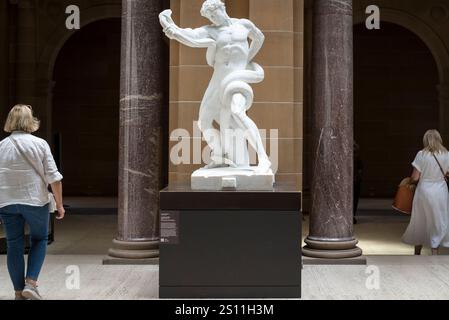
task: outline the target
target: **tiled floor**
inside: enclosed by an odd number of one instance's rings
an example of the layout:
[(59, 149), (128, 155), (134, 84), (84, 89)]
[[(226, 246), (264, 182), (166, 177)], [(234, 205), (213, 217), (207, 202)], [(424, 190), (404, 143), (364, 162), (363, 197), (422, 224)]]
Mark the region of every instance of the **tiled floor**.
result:
[[(444, 249), (441, 256), (435, 257), (429, 256), (429, 250), (425, 249), (421, 257), (412, 256), (413, 247), (403, 244), (400, 240), (408, 222), (409, 217), (388, 210), (389, 201), (363, 201), (355, 229), (355, 233), (367, 258), (368, 266), (315, 266), (305, 265), (303, 271), (303, 299), (449, 299), (449, 250)], [(75, 198), (71, 204), (72, 209), (79, 209), (82, 214), (68, 214), (65, 220), (56, 222), (56, 241), (49, 246), (47, 259), (40, 280), (42, 294), (49, 299), (158, 299), (158, 266), (104, 266), (100, 263), (115, 236), (117, 216), (109, 213), (108, 208), (113, 208), (113, 200), (102, 199), (103, 206), (95, 206), (104, 214), (92, 214), (83, 211)], [(6, 256), (0, 256), (0, 299), (12, 299), (12, 289), (6, 270)], [(66, 284), (71, 282), (70, 277), (73, 273), (73, 265), (80, 270), (80, 289), (69, 289)], [(308, 235), (308, 220), (306, 216), (303, 226), (303, 236)], [(85, 204), (85, 208), (91, 208), (95, 202)]]
[[(308, 300), (323, 299), (337, 300), (356, 299), (376, 300), (381, 299), (449, 299), (449, 257), (445, 256), (434, 257), (426, 256), (417, 257), (413, 256), (369, 256), (368, 261), (368, 266), (304, 266), (302, 274), (302, 299)], [(49, 255), (40, 278), (40, 292), (47, 299), (57, 300), (74, 299), (92, 300), (103, 299), (158, 299), (158, 280), (159, 270), (158, 266), (101, 266), (101, 256), (95, 255)], [(13, 291), (5, 269), (5, 257), (0, 255), (0, 300), (13, 298)], [(77, 282), (72, 280), (76, 273), (79, 269), (79, 288), (74, 287)]]

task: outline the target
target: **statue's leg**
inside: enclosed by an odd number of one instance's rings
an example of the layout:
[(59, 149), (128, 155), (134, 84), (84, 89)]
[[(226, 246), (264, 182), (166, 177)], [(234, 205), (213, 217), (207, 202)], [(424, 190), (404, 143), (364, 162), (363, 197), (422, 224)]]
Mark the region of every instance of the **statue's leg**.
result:
[(224, 155), (228, 159), (233, 162), (232, 166), (241, 167), (245, 167), (249, 166), (249, 158), (247, 142), (245, 135), (245, 130), (240, 127), (242, 126), (238, 124), (232, 116), (230, 108), (223, 108), (221, 113), (220, 122), (221, 139)]
[(211, 162), (205, 167), (208, 168), (220, 167), (224, 165), (222, 160), (223, 158), (223, 152), (221, 142), (220, 132), (214, 128), (213, 123), (214, 119), (213, 115), (209, 114), (204, 114), (200, 116), (198, 122), (198, 126), (211, 150)]
[(223, 152), (224, 157), (234, 161), (233, 156), (232, 148), (233, 132), (231, 128), (231, 123), (232, 117), (231, 112), (229, 108), (222, 107), (220, 111), (220, 116), (219, 120), (221, 141)]
[(259, 159), (258, 170), (260, 172), (266, 172), (271, 168), (271, 163), (263, 145), (262, 139), (260, 135), (259, 131), (255, 123), (247, 116), (245, 107), (246, 103), (246, 98), (241, 94), (238, 93), (233, 96), (231, 105), (231, 109), (233, 118), (240, 126), (244, 130), (247, 137), (249, 143), (253, 147), (257, 154)]
[(231, 115), (231, 119), (230, 126), (234, 133), (235, 138), (234, 139), (235, 147), (235, 151), (234, 160), (233, 160), (238, 167), (246, 167), (250, 166), (250, 160), (247, 140), (245, 136), (244, 131), (241, 127), (241, 125), (237, 123)]

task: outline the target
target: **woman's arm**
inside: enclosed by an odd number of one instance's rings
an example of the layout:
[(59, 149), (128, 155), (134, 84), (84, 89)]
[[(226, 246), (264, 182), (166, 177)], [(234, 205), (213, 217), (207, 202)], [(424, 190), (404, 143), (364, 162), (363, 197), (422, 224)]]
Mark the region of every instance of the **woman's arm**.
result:
[(417, 184), (419, 182), (421, 174), (416, 168), (414, 168), (412, 174), (411, 179), (414, 184)]
[(56, 218), (60, 219), (64, 218), (65, 212), (63, 205), (62, 190), (62, 182), (63, 176), (59, 172), (48, 144), (44, 142), (44, 154), (43, 165), (45, 173), (45, 177), (48, 184), (50, 184), (56, 203), (58, 212)]
[(63, 219), (65, 215), (65, 210), (63, 204), (62, 187), (62, 183), (61, 181), (57, 181), (51, 184), (50, 184), (53, 194), (55, 198), (57, 209), (57, 214), (56, 218), (59, 219)]

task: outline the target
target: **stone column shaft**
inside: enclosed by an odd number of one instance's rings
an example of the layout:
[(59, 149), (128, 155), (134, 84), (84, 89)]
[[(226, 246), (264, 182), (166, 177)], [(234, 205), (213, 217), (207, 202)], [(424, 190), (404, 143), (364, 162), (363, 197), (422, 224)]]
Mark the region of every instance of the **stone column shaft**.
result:
[(162, 187), (162, 134), (163, 81), (164, 77), (162, 32), (159, 24), (158, 15), (162, 10), (162, 1), (134, 0), (123, 0), (122, 17), (121, 89), (120, 104), (120, 134), (119, 181), (118, 235), (114, 242), (113, 248), (109, 252), (110, 257), (133, 260), (153, 259), (158, 257), (159, 231), (159, 192)]
[(357, 242), (353, 235), (353, 74), (353, 33), (352, 0), (315, 0), (313, 18), (312, 91), (312, 168), (310, 233), (306, 241), (307, 245), (303, 250), (304, 255), (317, 258), (346, 258), (360, 256), (362, 251), (356, 247)]

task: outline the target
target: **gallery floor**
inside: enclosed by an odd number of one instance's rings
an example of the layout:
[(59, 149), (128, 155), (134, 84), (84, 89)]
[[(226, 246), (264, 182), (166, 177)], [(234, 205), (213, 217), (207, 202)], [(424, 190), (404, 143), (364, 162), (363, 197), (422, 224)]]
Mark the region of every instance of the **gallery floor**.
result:
[[(388, 209), (389, 200), (362, 201), (355, 232), (366, 257), (368, 266), (323, 266), (305, 265), (303, 271), (303, 299), (449, 299), (449, 250), (442, 250), (440, 257), (429, 256), (429, 251), (425, 249), (421, 257), (412, 256), (413, 248), (400, 242), (401, 236), (407, 225), (408, 217), (397, 214)], [(55, 242), (49, 246), (47, 259), (40, 280), (40, 288), (42, 295), (49, 299), (158, 299), (158, 266), (102, 266), (101, 261), (110, 245), (116, 229), (116, 216), (109, 213), (114, 212), (115, 201), (111, 199), (97, 200), (91, 203), (82, 202), (78, 199), (70, 199), (71, 210), (64, 221), (56, 223)], [(6, 256), (0, 256), (0, 299), (11, 299), (13, 293), (6, 269)], [(79, 270), (80, 280), (79, 289), (73, 287), (73, 275)], [(307, 235), (307, 217), (303, 226), (303, 234)], [(97, 209), (90, 209), (94, 204)]]

